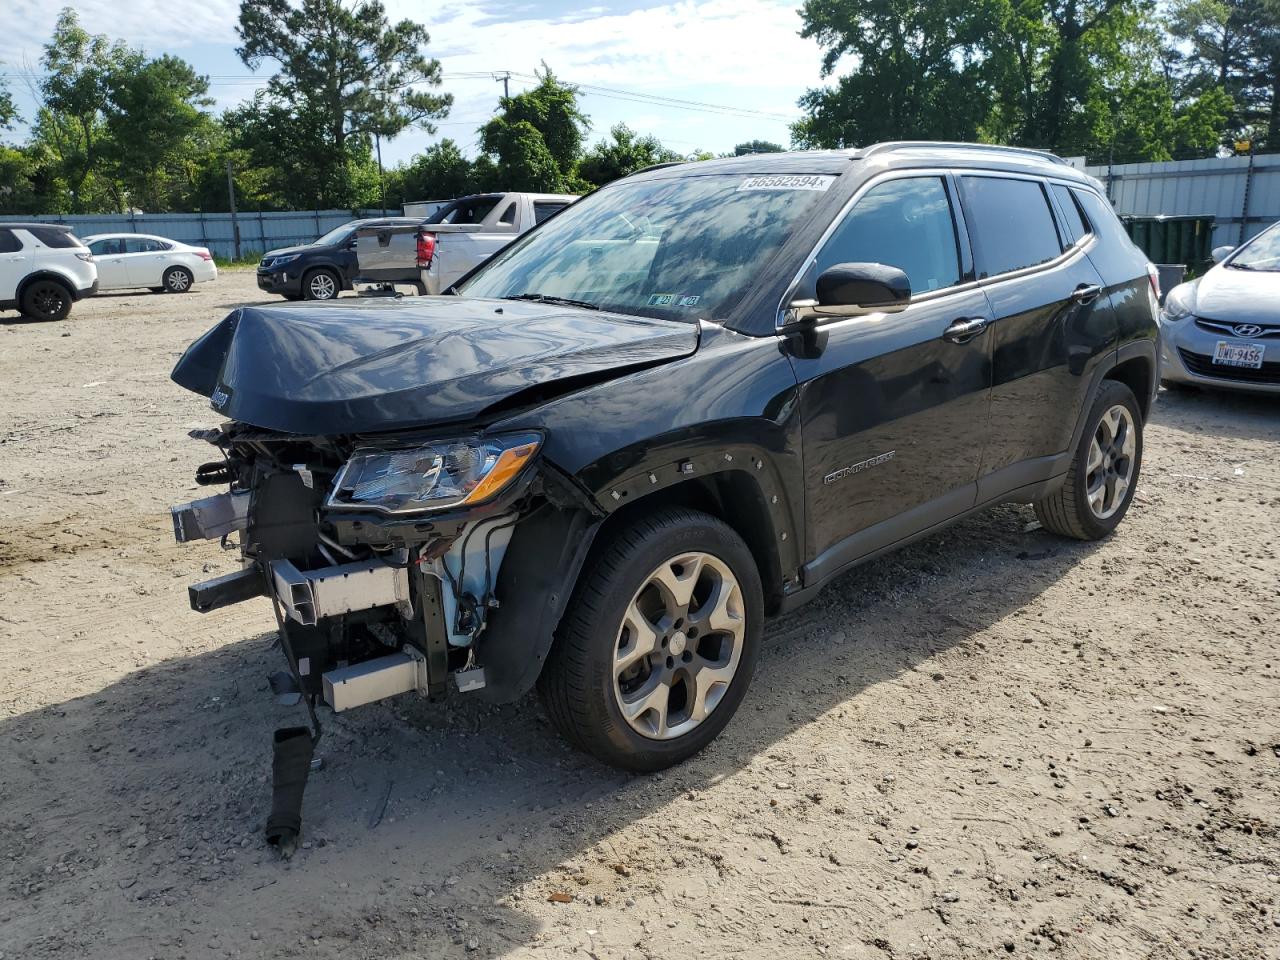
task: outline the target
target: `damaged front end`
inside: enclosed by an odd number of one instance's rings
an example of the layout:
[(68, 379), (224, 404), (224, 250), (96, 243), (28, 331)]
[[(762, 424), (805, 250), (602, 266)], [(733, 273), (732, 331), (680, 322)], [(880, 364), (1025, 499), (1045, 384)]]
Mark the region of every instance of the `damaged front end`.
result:
[(201, 485), (226, 485), (227, 491), (172, 508), (174, 534), (179, 543), (212, 538), (241, 551), (242, 570), (189, 587), (192, 608), (202, 613), (263, 595), (272, 602), (289, 671), (272, 678), (272, 688), (288, 701), (304, 700), (311, 714), (310, 744), (302, 744), (299, 730), (276, 732), (276, 805), (267, 838), (286, 847), (297, 840), (302, 788), (319, 728), (314, 708), (321, 700), (337, 712), (413, 690), (434, 697), (444, 693), (451, 673), (460, 692), (485, 688), (485, 667), (477, 661), (478, 643), (499, 603), (495, 587), (515, 525), (539, 503), (542, 486), (535, 463), (543, 439), (536, 433), (434, 439), (411, 435), (394, 438), (296, 436), (233, 422), (191, 434), (218, 447), (223, 459), (200, 466), (195, 477)]

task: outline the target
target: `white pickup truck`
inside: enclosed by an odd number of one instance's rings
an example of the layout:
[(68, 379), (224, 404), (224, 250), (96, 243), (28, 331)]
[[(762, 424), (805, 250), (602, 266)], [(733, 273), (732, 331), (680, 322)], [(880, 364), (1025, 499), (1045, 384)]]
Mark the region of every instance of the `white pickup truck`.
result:
[(420, 223), (385, 225), (357, 230), (355, 284), (411, 284), (422, 294), (438, 295), (480, 263), (525, 232), (579, 198), (573, 195), (514, 193), (475, 195), (453, 200)]

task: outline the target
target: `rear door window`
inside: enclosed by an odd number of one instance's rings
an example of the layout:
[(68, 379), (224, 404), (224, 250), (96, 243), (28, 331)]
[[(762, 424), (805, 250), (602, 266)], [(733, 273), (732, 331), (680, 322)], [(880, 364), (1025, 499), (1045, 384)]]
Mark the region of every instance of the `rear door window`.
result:
[(1078, 243), (1084, 239), (1092, 232), (1090, 227), (1085, 220), (1071, 191), (1067, 186), (1060, 184), (1053, 184), (1052, 189), (1064, 219), (1063, 225), (1068, 235), (1063, 246)]
[(128, 253), (143, 253), (163, 251), (170, 248), (165, 242), (150, 238), (130, 238), (125, 241), (125, 251)]
[(965, 215), (973, 247), (978, 278), (982, 279), (1035, 266), (1057, 258), (1062, 253), (1062, 244), (1044, 188), (1039, 181), (990, 176), (961, 176)]
[(0, 253), (11, 253), (19, 251), (23, 249), (22, 241), (18, 238), (12, 230), (0, 228)]
[(811, 271), (813, 280), (826, 269), (838, 263), (880, 263), (902, 269), (909, 278), (913, 295), (952, 286), (960, 282), (961, 274), (956, 228), (947, 189), (941, 176), (895, 179), (871, 188), (859, 200), (823, 246)]

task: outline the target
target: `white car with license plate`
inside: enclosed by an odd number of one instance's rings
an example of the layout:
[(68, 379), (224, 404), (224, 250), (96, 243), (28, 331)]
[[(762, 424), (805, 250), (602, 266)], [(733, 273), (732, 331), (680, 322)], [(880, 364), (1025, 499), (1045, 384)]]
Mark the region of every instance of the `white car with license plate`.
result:
[(153, 292), (186, 293), (196, 283), (214, 281), (217, 277), (217, 267), (209, 250), (204, 247), (190, 245), (158, 236), (129, 233), (92, 235), (82, 239), (98, 263), (99, 291), (146, 288)]
[(1280, 223), (1275, 224), (1238, 248), (1215, 248), (1214, 259), (1220, 261), (1203, 276), (1174, 288), (1168, 295), (1160, 315), (1162, 351), (1161, 379), (1167, 386), (1192, 385), (1267, 393), (1280, 393)]

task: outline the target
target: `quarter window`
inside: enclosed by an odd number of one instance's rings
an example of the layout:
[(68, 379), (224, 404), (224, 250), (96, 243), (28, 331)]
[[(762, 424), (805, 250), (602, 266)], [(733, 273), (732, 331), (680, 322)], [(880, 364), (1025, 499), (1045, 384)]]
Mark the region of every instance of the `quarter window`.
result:
[(1068, 234), (1066, 240), (1068, 244), (1078, 243), (1091, 233), (1069, 188), (1059, 184), (1053, 184), (1052, 189), (1064, 218), (1064, 226)]
[(966, 176), (962, 178), (965, 215), (974, 249), (979, 279), (1031, 267), (1054, 259), (1062, 253), (1062, 245), (1044, 188), (1038, 181), (981, 176)]
[(29, 231), (37, 241), (50, 248), (74, 248), (80, 245), (78, 239), (68, 230), (51, 227), (30, 227)]
[(909, 278), (913, 295), (956, 285), (961, 277), (956, 229), (946, 186), (941, 177), (914, 177), (893, 180), (871, 188), (860, 199), (819, 252), (811, 274), (814, 279), (829, 267), (839, 263), (880, 263), (902, 269)]
[(563, 208), (566, 204), (562, 202), (555, 202), (535, 201), (533, 205), (534, 209), (534, 218), (535, 224), (539, 224)]

